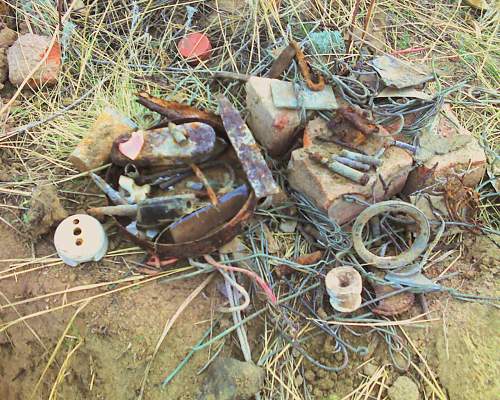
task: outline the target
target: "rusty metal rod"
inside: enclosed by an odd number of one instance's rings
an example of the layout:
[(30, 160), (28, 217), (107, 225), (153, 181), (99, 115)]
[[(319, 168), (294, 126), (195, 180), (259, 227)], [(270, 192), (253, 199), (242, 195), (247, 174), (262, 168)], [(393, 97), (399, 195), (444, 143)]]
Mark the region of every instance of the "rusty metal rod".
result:
[(135, 217), (138, 209), (138, 205), (118, 205), (114, 206), (107, 206), (90, 208), (87, 212), (91, 215), (96, 216), (122, 216)]
[(343, 149), (341, 153), (341, 156), (346, 157), (352, 160), (358, 161), (363, 163), (375, 166), (380, 166), (382, 163), (382, 161), (376, 157), (365, 155), (347, 150)]
[(338, 156), (334, 156), (333, 159), (334, 160), (348, 166), (357, 170), (364, 171), (369, 171), (371, 167), (367, 164), (344, 157)]
[(114, 204), (121, 205), (127, 205), (129, 204), (125, 198), (116, 190), (110, 186), (107, 182), (95, 173), (91, 173), (90, 176), (94, 182), (109, 198)]
[(331, 171), (336, 173), (350, 180), (363, 185), (367, 183), (369, 179), (369, 175), (358, 171), (346, 165), (340, 163), (336, 161), (334, 161), (330, 163), (329, 162), (328, 167)]
[(412, 154), (416, 154), (417, 150), (417, 147), (407, 143), (395, 140), (392, 141), (391, 145), (410, 151)]

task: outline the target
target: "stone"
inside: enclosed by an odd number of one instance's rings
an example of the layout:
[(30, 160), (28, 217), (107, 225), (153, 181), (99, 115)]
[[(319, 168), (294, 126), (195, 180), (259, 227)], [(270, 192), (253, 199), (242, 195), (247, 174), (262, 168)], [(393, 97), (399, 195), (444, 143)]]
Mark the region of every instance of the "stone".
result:
[(4, 85), (2, 84), (7, 80), (8, 74), (8, 67), (7, 54), (7, 50), (3, 48), (0, 48), (0, 89), (2, 89)]
[(409, 175), (403, 192), (408, 195), (426, 188), (430, 190), (435, 189), (434, 183), (444, 182), (446, 176), (458, 173), (464, 173), (463, 184), (467, 187), (475, 187), (481, 180), (486, 170), (487, 161), (485, 153), (478, 142), (468, 130), (461, 126), (456, 116), (448, 105), (445, 105), (440, 115), (432, 126), (422, 131), (420, 138), (420, 148), (416, 155), (417, 166)]
[(271, 156), (278, 156), (284, 154), (290, 146), (293, 140), (295, 132), (300, 124), (300, 119), (299, 112), (295, 110), (276, 108), (273, 102), (271, 87), (272, 82), (277, 80), (266, 78), (254, 77), (250, 77), (246, 85), (246, 101), (248, 112), (247, 124), (258, 142), (268, 151)]
[(419, 400), (420, 398), (418, 387), (414, 381), (409, 378), (405, 376), (399, 376), (396, 380), (392, 386), (388, 390), (389, 400)]
[(27, 227), (31, 236), (35, 239), (48, 232), (54, 223), (58, 222), (66, 218), (68, 214), (63, 207), (58, 196), (55, 186), (41, 182), (33, 191), (30, 207), (27, 213), (26, 219), (27, 223)]
[(7, 48), (13, 45), (13, 43), (17, 40), (18, 36), (17, 32), (13, 30), (8, 27), (3, 27), (0, 31), (0, 48)]
[(363, 372), (366, 376), (370, 377), (376, 374), (377, 371), (379, 367), (369, 362), (363, 366)]
[(230, 358), (219, 358), (211, 365), (206, 373), (205, 379), (197, 400), (246, 400), (251, 398), (258, 393), (263, 385), (265, 375), (263, 369), (250, 362), (243, 362)]
[[(328, 214), (331, 219), (342, 225), (354, 219), (367, 206), (354, 202), (345, 201), (344, 196), (351, 194), (368, 202), (379, 201), (390, 198), (402, 190), (412, 166), (413, 158), (407, 151), (393, 146), (388, 147), (381, 158), (382, 164), (377, 171), (368, 172), (370, 179), (366, 185), (361, 185), (331, 172), (326, 168), (310, 158), (310, 154), (316, 152), (331, 155), (338, 155), (342, 149), (339, 145), (317, 139), (328, 135), (327, 122), (320, 118), (316, 118), (309, 123), (306, 128), (305, 137), (307, 136), (307, 147), (293, 151), (288, 167), (288, 178), (292, 188), (306, 195), (322, 210)], [(369, 155), (373, 155), (387, 143), (384, 138), (372, 135), (358, 148)], [(382, 178), (383, 182), (377, 177), (378, 173)]]
[(307, 382), (311, 383), (311, 382), (315, 381), (316, 377), (314, 371), (310, 369), (305, 371), (304, 376)]
[[(7, 54), (9, 67), (9, 79), (15, 86), (20, 86), (25, 79), (29, 77), (28, 85), (35, 86), (46, 84), (53, 84), (57, 81), (60, 70), (61, 62), (61, 52), (59, 44), (56, 42), (50, 47), (52, 39), (49, 37), (28, 33), (30, 34), (21, 35), (9, 49)], [(35, 69), (38, 64), (45, 56), (48, 51), (48, 55), (43, 64), (36, 70)], [(32, 73), (33, 69), (36, 72)]]

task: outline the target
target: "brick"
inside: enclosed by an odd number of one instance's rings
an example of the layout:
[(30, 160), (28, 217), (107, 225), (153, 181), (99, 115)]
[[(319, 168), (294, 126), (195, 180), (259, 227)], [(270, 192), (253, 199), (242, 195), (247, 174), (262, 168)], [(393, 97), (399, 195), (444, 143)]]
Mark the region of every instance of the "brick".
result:
[[(410, 154), (404, 150), (392, 146), (387, 148), (382, 158), (383, 163), (377, 171), (371, 170), (368, 184), (360, 185), (331, 172), (308, 157), (310, 152), (318, 152), (328, 155), (339, 154), (342, 148), (336, 144), (319, 141), (317, 137), (328, 132), (326, 121), (318, 118), (309, 123), (306, 130), (310, 143), (309, 147), (295, 150), (292, 154), (288, 167), (288, 176), (290, 184), (294, 189), (307, 195), (319, 208), (328, 213), (329, 217), (341, 225), (352, 220), (366, 207), (357, 203), (348, 202), (343, 199), (343, 195), (352, 194), (369, 202), (387, 199), (400, 192), (404, 187), (408, 174), (411, 169), (413, 160)], [(367, 154), (374, 155), (384, 144), (384, 139), (376, 136), (370, 136), (366, 142), (358, 147)], [(387, 191), (377, 175), (380, 174), (387, 187)]]
[(298, 112), (294, 110), (284, 109), (279, 109), (274, 106), (271, 90), (271, 84), (274, 79), (255, 77), (251, 77), (246, 84), (246, 90), (247, 94), (246, 101), (248, 112), (247, 123), (257, 141), (266, 149), (271, 156), (278, 156), (284, 154), (290, 146), (293, 139), (294, 132), (300, 124), (300, 117)]
[(485, 172), (487, 162), (485, 152), (470, 132), (460, 125), (456, 116), (446, 104), (437, 121), (437, 127), (422, 131), (420, 139), (421, 150), (417, 154), (417, 158), (421, 159), (419, 165), (410, 173), (404, 190), (404, 194), (411, 194), (418, 190), (435, 188), (435, 184), (444, 181), (446, 176), (458, 173), (464, 173), (463, 184), (468, 187), (475, 187), (481, 180)]

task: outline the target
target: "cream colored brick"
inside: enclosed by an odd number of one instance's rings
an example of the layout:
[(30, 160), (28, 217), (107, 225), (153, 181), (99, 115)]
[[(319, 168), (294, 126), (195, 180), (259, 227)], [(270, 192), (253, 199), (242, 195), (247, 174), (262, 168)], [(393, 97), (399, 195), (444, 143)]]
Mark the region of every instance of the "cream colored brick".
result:
[(247, 96), (246, 101), (248, 112), (247, 123), (257, 141), (273, 156), (278, 156), (283, 154), (287, 151), (291, 144), (293, 139), (293, 135), (300, 123), (299, 113), (295, 110), (279, 109), (274, 106), (271, 90), (271, 83), (274, 79), (255, 77), (251, 77), (248, 81), (246, 85)]

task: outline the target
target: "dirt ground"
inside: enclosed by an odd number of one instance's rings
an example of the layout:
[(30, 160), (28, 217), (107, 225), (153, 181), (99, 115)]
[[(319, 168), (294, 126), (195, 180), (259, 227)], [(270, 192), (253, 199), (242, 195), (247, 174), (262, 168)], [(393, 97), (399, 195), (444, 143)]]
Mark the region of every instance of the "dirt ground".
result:
[[(64, 340), (61, 350), (34, 398), (48, 399), (54, 381), (67, 355), (81, 342), (77, 350), (69, 361), (62, 384), (58, 388), (59, 399), (128, 399), (137, 398), (146, 365), (168, 318), (172, 316), (182, 302), (204, 278), (194, 278), (168, 284), (152, 283), (92, 301), (79, 313)], [(29, 399), (33, 389), (63, 332), (76, 309), (72, 307), (18, 323), (0, 335), (0, 399)], [(208, 352), (197, 352), (181, 373), (164, 391), (158, 385), (164, 377), (173, 370), (208, 328), (212, 315), (213, 286), (196, 298), (165, 340), (152, 368), (145, 394), (145, 399), (193, 399), (201, 381), (196, 372), (208, 361)], [(17, 312), (24, 315), (40, 311), (76, 300), (83, 295), (55, 296), (29, 304), (19, 305), (13, 310), (6, 306), (10, 302), (15, 302), (72, 287), (98, 282), (114, 280), (125, 272), (124, 265), (114, 265), (112, 269), (102, 263), (88, 265), (74, 269), (64, 266), (56, 266), (14, 277), (0, 279), (1, 310), (0, 317), (2, 323), (15, 319)], [(0, 225), (0, 234), (3, 239), (0, 255), (1, 260), (30, 258), (31, 254), (29, 247), (7, 227)], [(42, 243), (34, 248), (37, 256), (51, 254), (54, 250), (46, 243)], [(1, 262), (2, 271), (9, 266), (10, 262)]]
[[(63, 374), (57, 389), (58, 399), (134, 399), (138, 396), (145, 369), (165, 323), (175, 312), (181, 303), (204, 278), (194, 278), (166, 284), (154, 282), (91, 301), (76, 317), (34, 398), (49, 399), (58, 374)], [(496, 308), (486, 305), (459, 302), (441, 294), (428, 296), (430, 308), (440, 317), (440, 321), (424, 327), (407, 329), (436, 377), (446, 390), (449, 400), (494, 400), (500, 390), (498, 379), (500, 368), (498, 353), (500, 312)], [(71, 307), (20, 322), (3, 332), (0, 338), (0, 399), (28, 399), (77, 307)], [(164, 391), (159, 386), (160, 381), (172, 371), (204, 333), (214, 315), (214, 304), (220, 297), (212, 285), (192, 302), (167, 337), (153, 363), (144, 399), (195, 399), (203, 376), (197, 374), (211, 356), (207, 350), (198, 352)], [(18, 316), (45, 310), (83, 298), (81, 293), (58, 295), (10, 308), (7, 304), (77, 286), (115, 280), (127, 272), (126, 264), (102, 262), (74, 268), (58, 265), (12, 277), (0, 276), (1, 322), (12, 321)], [(315, 399), (339, 399), (348, 394), (366, 378), (365, 363), (388, 367), (388, 385), (401, 374), (391, 364), (386, 348), (380, 339), (368, 335), (357, 342), (370, 348), (370, 352), (366, 357), (354, 356), (349, 368), (339, 373), (328, 373), (305, 362), (305, 378)], [(468, 274), (462, 285), (468, 292), (498, 294), (498, 280), (499, 250), (492, 241), (485, 237), (466, 243), (472, 249), (455, 268)], [(1, 260), (28, 259), (32, 256), (29, 246), (8, 227), (0, 224), (0, 234), (3, 239), (0, 255)], [(321, 335), (307, 346), (322, 362), (329, 363), (328, 353), (332, 351), (332, 341)], [(54, 253), (48, 238), (33, 248), (38, 257)], [(416, 315), (422, 311), (415, 305), (407, 316)], [(424, 361), (414, 358), (415, 362), (425, 370)], [(2, 271), (13, 262), (3, 261)], [(104, 292), (106, 287), (91, 293)]]

